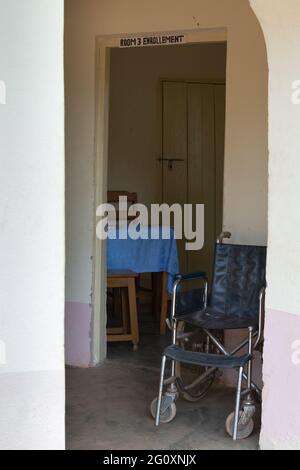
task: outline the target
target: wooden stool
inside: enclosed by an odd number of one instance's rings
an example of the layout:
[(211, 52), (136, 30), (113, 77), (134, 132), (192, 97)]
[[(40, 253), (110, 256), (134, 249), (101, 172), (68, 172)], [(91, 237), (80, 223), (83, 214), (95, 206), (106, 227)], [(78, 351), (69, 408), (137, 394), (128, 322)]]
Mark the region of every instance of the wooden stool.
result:
[[(122, 311), (123, 325), (122, 329), (109, 329), (107, 333), (107, 342), (133, 342), (134, 351), (138, 351), (139, 339), (139, 330), (137, 312), (136, 287), (136, 279), (139, 275), (130, 271), (109, 271), (108, 274), (107, 287), (113, 289), (118, 288), (122, 288)], [(125, 309), (126, 303), (126, 299), (124, 295), (124, 288), (128, 289), (129, 308), (130, 330), (128, 334), (127, 317)]]

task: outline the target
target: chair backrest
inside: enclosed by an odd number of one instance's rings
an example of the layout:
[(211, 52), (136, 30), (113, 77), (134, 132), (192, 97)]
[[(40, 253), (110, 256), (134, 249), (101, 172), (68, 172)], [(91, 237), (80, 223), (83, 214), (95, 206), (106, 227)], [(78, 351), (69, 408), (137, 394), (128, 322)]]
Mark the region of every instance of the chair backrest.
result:
[(127, 197), (129, 205), (137, 204), (138, 200), (137, 193), (133, 193), (125, 191), (108, 191), (108, 203), (116, 204), (119, 202), (119, 198), (123, 196), (123, 197)]
[[(128, 218), (129, 221), (133, 218), (127, 216), (127, 212), (130, 206), (134, 205), (138, 203), (138, 198), (137, 193), (133, 193), (125, 191), (108, 191), (108, 195), (107, 197), (108, 203), (113, 205), (115, 207), (117, 214), (118, 219), (123, 220), (123, 219)], [(126, 213), (121, 213), (119, 209), (119, 198), (122, 197), (127, 197), (128, 204)], [(110, 216), (109, 214), (109, 218), (110, 220)]]
[(266, 261), (267, 247), (234, 245), (228, 244), (217, 244), (216, 248), (213, 279), (210, 306), (214, 311), (228, 315), (242, 317), (249, 316), (253, 318), (257, 318), (259, 313), (259, 297), (261, 289), (266, 286)]

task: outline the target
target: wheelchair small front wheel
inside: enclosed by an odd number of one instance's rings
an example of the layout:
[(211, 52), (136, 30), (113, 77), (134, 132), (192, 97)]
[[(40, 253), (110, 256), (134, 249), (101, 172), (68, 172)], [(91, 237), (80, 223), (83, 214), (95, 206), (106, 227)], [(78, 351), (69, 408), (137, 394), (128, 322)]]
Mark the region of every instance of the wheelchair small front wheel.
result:
[[(165, 424), (167, 424), (171, 422), (175, 419), (177, 412), (176, 404), (173, 401), (164, 412), (160, 414), (160, 423)], [(150, 406), (150, 412), (154, 420), (155, 418), (156, 420), (157, 404), (158, 400), (157, 398), (152, 401), (152, 402)]]
[[(247, 438), (253, 433), (254, 427), (254, 422), (252, 418), (251, 418), (246, 422), (241, 422), (244, 420), (239, 420), (238, 429), (237, 439), (239, 440), (243, 440)], [(226, 430), (228, 434), (232, 437), (233, 437), (234, 424), (234, 419), (235, 413), (231, 413), (228, 417), (226, 421)], [(240, 412), (240, 419), (242, 415), (242, 412)]]

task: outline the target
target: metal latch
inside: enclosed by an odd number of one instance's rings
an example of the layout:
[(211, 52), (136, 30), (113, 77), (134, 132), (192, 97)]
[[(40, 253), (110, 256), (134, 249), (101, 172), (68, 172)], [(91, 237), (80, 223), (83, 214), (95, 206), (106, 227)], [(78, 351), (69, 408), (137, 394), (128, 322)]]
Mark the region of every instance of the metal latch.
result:
[(174, 166), (174, 162), (184, 162), (185, 160), (186, 159), (172, 158), (159, 158), (158, 161), (163, 162), (168, 162), (168, 168), (171, 172), (173, 170)]

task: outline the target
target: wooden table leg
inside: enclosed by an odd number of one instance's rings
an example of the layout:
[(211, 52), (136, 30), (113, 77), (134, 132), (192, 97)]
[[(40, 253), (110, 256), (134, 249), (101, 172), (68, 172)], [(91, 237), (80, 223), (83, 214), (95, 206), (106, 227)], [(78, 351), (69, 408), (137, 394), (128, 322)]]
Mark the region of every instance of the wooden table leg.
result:
[(121, 290), (120, 288), (117, 288), (113, 289), (113, 313), (115, 317), (121, 310)]
[(128, 288), (129, 304), (130, 318), (131, 330), (132, 340), (134, 348), (134, 352), (138, 350), (139, 342), (139, 329), (137, 313), (137, 305), (136, 292), (135, 279), (129, 279), (128, 282)]
[(122, 320), (123, 332), (124, 334), (128, 334), (128, 329), (129, 331), (128, 324), (128, 306), (127, 289), (123, 288), (121, 288), (121, 292), (122, 308)]
[(160, 329), (160, 333), (163, 337), (166, 333), (166, 329), (167, 327), (166, 323), (168, 306), (168, 294), (167, 289), (168, 277), (168, 273), (163, 273), (162, 280), (162, 287), (161, 306), (161, 310)]
[(162, 273), (152, 273), (152, 307), (153, 313), (158, 321), (159, 319), (160, 321), (161, 309), (161, 293), (162, 277)]

